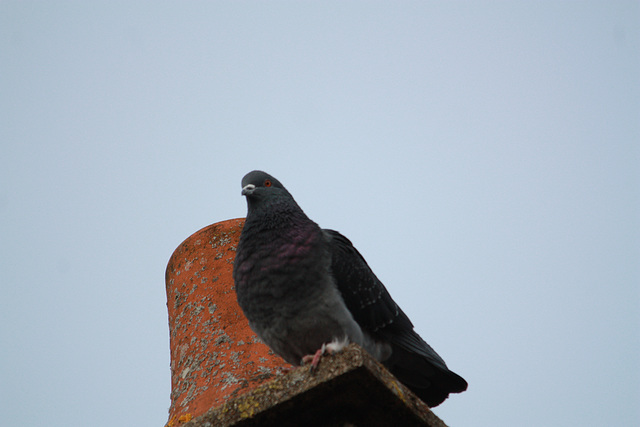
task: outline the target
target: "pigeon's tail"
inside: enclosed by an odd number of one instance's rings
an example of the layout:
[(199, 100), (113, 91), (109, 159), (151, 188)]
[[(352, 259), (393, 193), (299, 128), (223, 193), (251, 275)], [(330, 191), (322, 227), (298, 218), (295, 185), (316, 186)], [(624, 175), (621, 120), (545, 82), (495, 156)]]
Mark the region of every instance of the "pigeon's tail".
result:
[(462, 377), (444, 367), (437, 366), (422, 355), (409, 351), (400, 347), (394, 347), (392, 356), (384, 363), (397, 378), (410, 389), (431, 408), (437, 406), (445, 400), (450, 393), (459, 393), (467, 390), (467, 383)]

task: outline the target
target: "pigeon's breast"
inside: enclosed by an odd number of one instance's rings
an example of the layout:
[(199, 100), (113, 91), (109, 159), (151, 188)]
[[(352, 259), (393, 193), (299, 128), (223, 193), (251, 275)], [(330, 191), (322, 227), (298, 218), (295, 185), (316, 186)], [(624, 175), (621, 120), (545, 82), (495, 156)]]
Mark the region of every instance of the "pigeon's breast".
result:
[(306, 235), (301, 235), (285, 236), (286, 238), (279, 242), (276, 238), (276, 249), (265, 247), (265, 251), (261, 251), (262, 259), (267, 262), (260, 262), (261, 266), (261, 271), (276, 271), (283, 268), (304, 266), (304, 264), (313, 264), (313, 262), (320, 261), (321, 256), (321, 249), (319, 246), (320, 240), (317, 233), (310, 233)]
[(316, 287), (321, 283), (326, 281), (330, 260), (319, 229), (309, 229), (299, 230), (292, 229), (279, 232), (253, 232), (241, 240), (234, 268), (234, 276), (239, 302), (249, 319), (259, 311), (274, 311), (269, 308), (262, 309), (259, 304), (276, 304), (288, 300), (313, 294)]

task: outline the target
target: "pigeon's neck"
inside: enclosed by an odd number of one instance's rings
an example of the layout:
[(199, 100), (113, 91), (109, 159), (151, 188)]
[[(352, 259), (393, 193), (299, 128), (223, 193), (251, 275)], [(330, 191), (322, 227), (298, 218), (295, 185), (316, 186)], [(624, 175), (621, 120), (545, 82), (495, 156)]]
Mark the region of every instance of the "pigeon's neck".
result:
[(268, 230), (290, 229), (292, 227), (301, 226), (306, 224), (313, 223), (293, 200), (278, 200), (262, 201), (259, 203), (249, 203), (248, 214), (246, 220), (246, 224), (253, 228)]

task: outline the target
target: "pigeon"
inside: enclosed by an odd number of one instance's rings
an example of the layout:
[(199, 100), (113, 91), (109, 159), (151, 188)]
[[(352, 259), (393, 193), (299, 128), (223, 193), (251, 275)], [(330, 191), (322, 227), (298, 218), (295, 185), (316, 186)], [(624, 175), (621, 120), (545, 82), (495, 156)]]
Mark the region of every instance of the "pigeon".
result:
[(247, 198), (248, 212), (236, 252), (233, 274), (238, 303), (257, 336), (288, 363), (298, 366), (310, 362), (315, 366), (324, 352), (338, 352), (348, 343), (357, 343), (384, 365), (403, 383), (430, 407), (438, 406), (451, 394), (467, 390), (467, 381), (448, 369), (444, 361), (414, 330), (413, 324), (392, 298), (387, 290), (349, 240), (337, 231), (321, 228), (306, 215), (280, 181), (265, 172), (256, 170), (249, 173), (242, 178), (242, 195)]

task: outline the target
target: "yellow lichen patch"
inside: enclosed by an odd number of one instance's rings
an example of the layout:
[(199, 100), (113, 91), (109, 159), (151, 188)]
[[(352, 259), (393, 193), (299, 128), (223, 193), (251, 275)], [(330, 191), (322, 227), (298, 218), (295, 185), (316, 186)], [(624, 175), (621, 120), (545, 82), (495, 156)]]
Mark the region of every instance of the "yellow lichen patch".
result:
[(253, 399), (246, 399), (238, 403), (238, 410), (240, 414), (241, 418), (248, 418), (253, 417), (257, 408), (259, 407), (259, 403)]
[(192, 419), (192, 415), (190, 413), (186, 413), (188, 414), (183, 415), (178, 418), (179, 423), (184, 423), (188, 422)]
[(283, 388), (282, 384), (271, 381), (272, 382), (268, 382), (267, 385), (268, 389), (273, 390), (277, 390), (279, 391), (283, 389)]
[(175, 415), (169, 420), (167, 424), (165, 424), (165, 427), (174, 427), (178, 425), (178, 424), (182, 424), (188, 422), (193, 418), (191, 414), (189, 413), (179, 416)]
[(404, 393), (400, 387), (399, 387), (397, 382), (395, 381), (391, 381), (391, 384), (393, 388), (394, 393), (405, 403), (407, 403), (406, 401), (406, 397)]
[(166, 425), (165, 423), (165, 427), (174, 427), (174, 423), (176, 416), (174, 415), (167, 423)]

